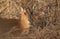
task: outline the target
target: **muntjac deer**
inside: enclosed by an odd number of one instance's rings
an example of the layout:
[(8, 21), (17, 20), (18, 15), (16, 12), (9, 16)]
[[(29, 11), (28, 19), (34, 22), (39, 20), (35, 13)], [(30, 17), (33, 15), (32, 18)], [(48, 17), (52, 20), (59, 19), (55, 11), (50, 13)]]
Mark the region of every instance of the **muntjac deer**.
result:
[(30, 24), (28, 15), (25, 9), (21, 8), (21, 12), (20, 15), (21, 13), (20, 23), (20, 27), (23, 32), (28, 32), (30, 27)]

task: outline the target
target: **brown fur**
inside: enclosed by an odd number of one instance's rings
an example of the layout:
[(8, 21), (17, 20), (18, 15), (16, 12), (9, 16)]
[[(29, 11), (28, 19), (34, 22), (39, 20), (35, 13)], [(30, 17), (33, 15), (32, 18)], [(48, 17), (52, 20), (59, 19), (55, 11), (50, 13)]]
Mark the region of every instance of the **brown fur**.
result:
[(21, 17), (20, 22), (20, 26), (23, 31), (25, 31), (29, 30), (30, 24), (28, 18), (28, 14), (27, 16), (26, 9), (25, 11), (22, 7), (21, 9)]

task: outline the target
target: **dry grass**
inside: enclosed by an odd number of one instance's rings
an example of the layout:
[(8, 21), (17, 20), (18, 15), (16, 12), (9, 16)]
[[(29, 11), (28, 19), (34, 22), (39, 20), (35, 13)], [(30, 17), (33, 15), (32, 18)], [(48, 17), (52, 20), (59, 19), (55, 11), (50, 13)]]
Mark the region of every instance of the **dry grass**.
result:
[[(0, 39), (60, 39), (60, 0), (55, 1), (57, 0), (48, 0), (50, 1), (46, 0), (39, 0), (41, 1), (37, 0), (21, 0), (23, 1), (19, 0), (7, 0), (9, 1), (3, 0), (1, 0), (0, 3), (0, 9), (1, 7), (0, 12)], [(18, 22), (18, 20), (20, 17), (20, 12), (19, 14), (20, 10), (19, 8), (22, 7), (27, 10), (27, 14), (29, 15), (29, 20), (31, 23), (31, 27), (29, 31), (29, 33), (25, 34), (27, 33), (22, 33), (20, 30)], [(6, 1), (7, 2), (3, 2), (5, 1)], [(16, 18), (17, 18), (17, 19), (16, 20)]]

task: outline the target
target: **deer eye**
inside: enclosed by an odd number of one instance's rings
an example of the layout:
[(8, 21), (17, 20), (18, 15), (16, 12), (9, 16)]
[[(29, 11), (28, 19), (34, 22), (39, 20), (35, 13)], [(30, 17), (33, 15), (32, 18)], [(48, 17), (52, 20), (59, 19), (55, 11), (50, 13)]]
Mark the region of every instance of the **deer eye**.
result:
[(24, 13), (25, 15), (27, 14), (25, 13)]

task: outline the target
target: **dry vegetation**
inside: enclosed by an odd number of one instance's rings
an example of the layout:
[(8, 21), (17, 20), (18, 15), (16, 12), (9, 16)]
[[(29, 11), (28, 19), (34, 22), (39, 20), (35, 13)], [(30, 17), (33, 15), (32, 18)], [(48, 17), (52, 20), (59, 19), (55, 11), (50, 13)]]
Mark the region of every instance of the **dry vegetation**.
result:
[[(0, 39), (60, 39), (60, 0), (0, 0)], [(31, 24), (31, 29), (30, 27), (29, 33), (25, 34), (26, 33), (20, 33), (22, 32), (18, 29), (20, 29), (19, 26), (18, 21), (20, 18), (20, 7), (22, 7), (27, 10), (27, 14), (29, 15), (29, 20)]]

